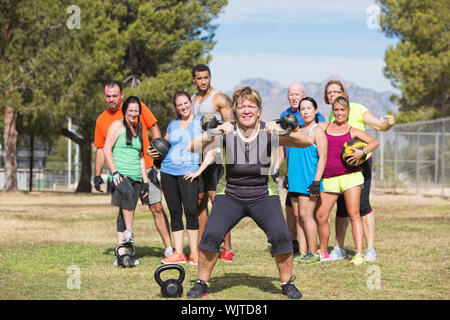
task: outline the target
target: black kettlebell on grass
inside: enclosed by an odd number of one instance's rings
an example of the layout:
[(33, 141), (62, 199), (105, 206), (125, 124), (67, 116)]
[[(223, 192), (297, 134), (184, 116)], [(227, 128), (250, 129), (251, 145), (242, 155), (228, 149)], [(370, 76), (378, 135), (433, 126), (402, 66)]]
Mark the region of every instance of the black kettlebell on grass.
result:
[[(183, 288), (182, 283), (185, 277), (185, 272), (184, 268), (179, 265), (175, 264), (168, 264), (160, 267), (156, 269), (155, 274), (155, 279), (157, 283), (161, 286), (161, 293), (163, 297), (173, 298), (176, 297), (181, 297), (183, 292)], [(164, 271), (174, 269), (179, 271), (179, 279), (169, 279), (162, 282), (160, 274)]]
[[(134, 267), (134, 263), (135, 261), (134, 256), (136, 251), (134, 245), (130, 243), (126, 243), (124, 244), (120, 244), (115, 247), (114, 252), (118, 262), (118, 266), (125, 268), (130, 268)], [(126, 248), (128, 252), (122, 255), (119, 254), (119, 249), (122, 249), (120, 248)]]

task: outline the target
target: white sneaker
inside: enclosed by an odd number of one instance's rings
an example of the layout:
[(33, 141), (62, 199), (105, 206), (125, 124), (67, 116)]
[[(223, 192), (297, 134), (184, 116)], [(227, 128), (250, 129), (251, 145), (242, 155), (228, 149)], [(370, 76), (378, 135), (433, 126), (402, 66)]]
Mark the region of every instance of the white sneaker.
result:
[[(134, 260), (134, 266), (141, 264), (141, 261), (139, 259), (135, 259), (137, 260)], [(118, 265), (118, 261), (117, 257), (115, 257), (113, 263), (113, 265), (117, 267)]]
[(164, 255), (166, 258), (172, 255), (174, 251), (173, 247), (171, 246), (170, 246), (166, 248), (164, 252)]
[(124, 238), (122, 242), (123, 244), (130, 243), (134, 243), (133, 234), (133, 232), (129, 230), (125, 230), (124, 233)]
[(375, 262), (376, 260), (376, 253), (374, 249), (373, 248), (369, 248), (367, 249), (366, 249), (364, 254), (366, 263), (367, 262)]
[(340, 248), (336, 246), (335, 246), (331, 252), (330, 253), (330, 260), (334, 261), (338, 260), (342, 260), (347, 258), (347, 256), (345, 250)]

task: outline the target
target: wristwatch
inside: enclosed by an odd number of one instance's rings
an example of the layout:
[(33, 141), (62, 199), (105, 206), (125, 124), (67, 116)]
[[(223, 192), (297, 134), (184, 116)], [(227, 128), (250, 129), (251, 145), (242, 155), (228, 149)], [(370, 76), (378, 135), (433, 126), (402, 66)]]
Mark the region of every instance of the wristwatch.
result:
[(367, 157), (367, 151), (363, 148), (362, 150), (364, 154), (364, 158)]

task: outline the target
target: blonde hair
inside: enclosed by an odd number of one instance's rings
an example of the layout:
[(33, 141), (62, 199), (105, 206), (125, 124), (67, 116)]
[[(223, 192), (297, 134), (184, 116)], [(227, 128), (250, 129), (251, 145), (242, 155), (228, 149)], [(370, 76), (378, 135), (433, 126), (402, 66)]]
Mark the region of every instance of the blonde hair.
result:
[(350, 107), (348, 99), (342, 96), (338, 96), (334, 101), (333, 103), (333, 107), (334, 109), (334, 105), (337, 103), (346, 108), (350, 110)]
[(329, 99), (328, 101), (327, 91), (329, 86), (334, 84), (340, 86), (340, 87), (343, 92), (341, 93), (341, 97), (342, 96), (348, 100), (348, 94), (346, 90), (341, 81), (337, 80), (331, 80), (326, 84), (324, 92), (324, 100), (326, 104), (330, 104)]
[(256, 90), (252, 88), (247, 86), (248, 87), (243, 87), (239, 88), (233, 93), (232, 102), (232, 110), (235, 117), (236, 118), (237, 107), (239, 100), (244, 99), (244, 98), (249, 100), (256, 104), (261, 111), (262, 111), (262, 100), (260, 94)]

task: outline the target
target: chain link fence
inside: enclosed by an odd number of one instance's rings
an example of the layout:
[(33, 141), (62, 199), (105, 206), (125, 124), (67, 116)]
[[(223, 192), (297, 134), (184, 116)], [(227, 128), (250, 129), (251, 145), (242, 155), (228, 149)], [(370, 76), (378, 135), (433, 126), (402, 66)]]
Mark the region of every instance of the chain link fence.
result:
[(450, 128), (450, 118), (443, 118), (434, 120), (395, 125), (389, 132), (378, 132), (370, 128), (366, 131), (379, 141), (379, 147), (373, 154), (373, 167), (372, 186), (383, 191), (397, 193), (397, 192), (416, 193), (435, 195), (450, 196), (450, 132), (446, 131)]

